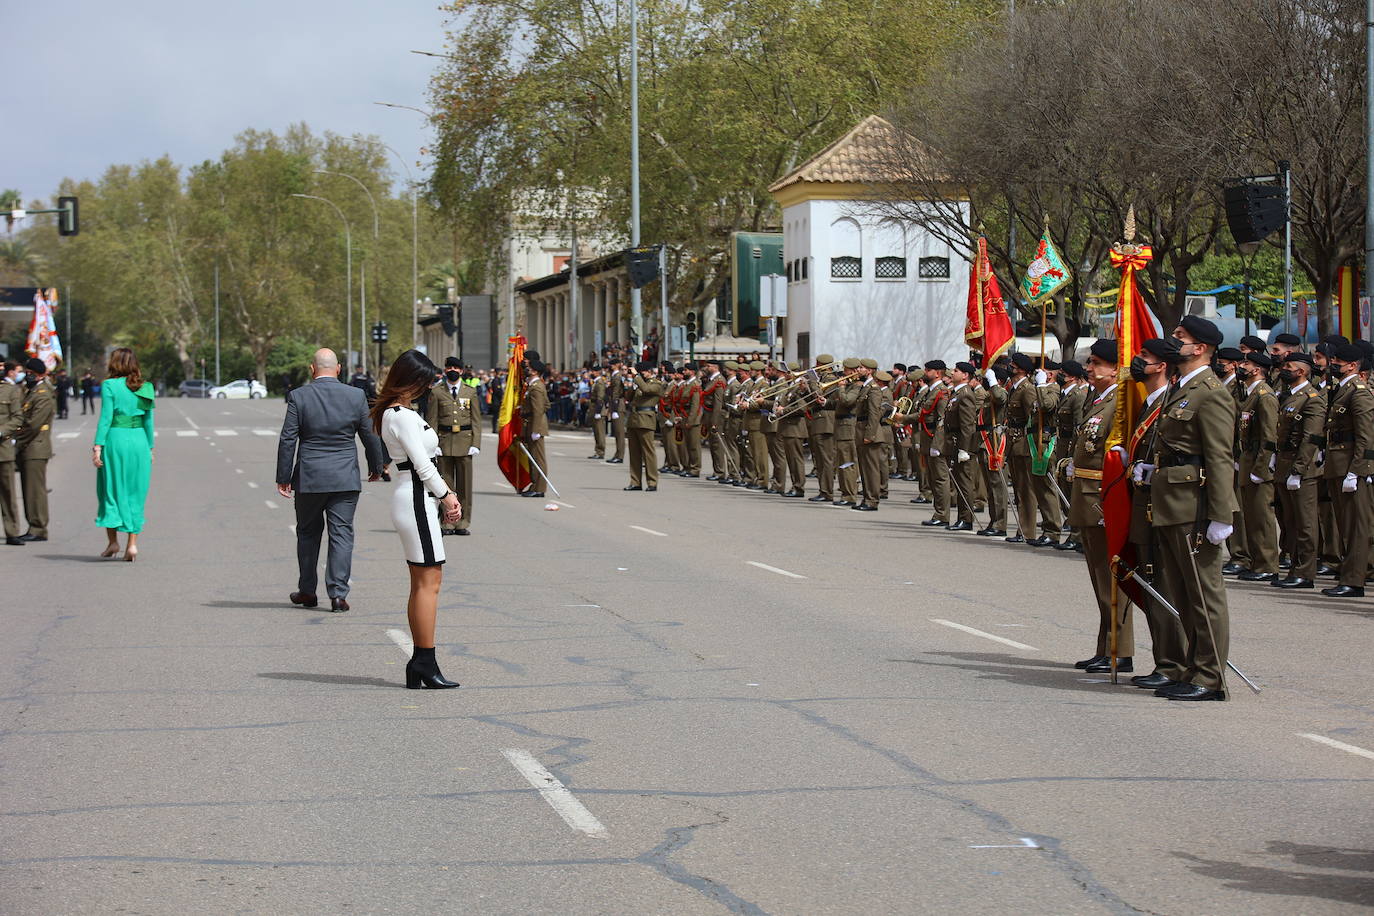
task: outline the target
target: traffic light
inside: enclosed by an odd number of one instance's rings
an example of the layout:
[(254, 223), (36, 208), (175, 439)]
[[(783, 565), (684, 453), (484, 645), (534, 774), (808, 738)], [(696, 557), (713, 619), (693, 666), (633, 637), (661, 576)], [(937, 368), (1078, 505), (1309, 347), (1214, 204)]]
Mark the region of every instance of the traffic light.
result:
[(58, 227), (60, 236), (73, 236), (79, 233), (78, 204), (78, 198), (74, 196), (63, 196), (58, 198)]
[(686, 339), (688, 343), (693, 343), (697, 341), (698, 337), (697, 312), (689, 310), (686, 314)]
[(641, 288), (656, 279), (659, 274), (659, 255), (657, 246), (628, 249), (626, 253), (628, 261), (628, 273), (632, 287), (637, 289)]
[(389, 328), (387, 324), (383, 322), (378, 322), (372, 326), (372, 340), (377, 343), (383, 343), (388, 341), (389, 337)]

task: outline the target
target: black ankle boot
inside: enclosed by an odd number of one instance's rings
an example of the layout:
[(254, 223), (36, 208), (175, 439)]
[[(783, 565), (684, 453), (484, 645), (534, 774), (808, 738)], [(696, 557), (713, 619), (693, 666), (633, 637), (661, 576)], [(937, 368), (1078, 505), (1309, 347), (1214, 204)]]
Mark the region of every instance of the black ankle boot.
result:
[(435, 656), (435, 648), (414, 647), (413, 655), (406, 668), (406, 688), (417, 689), (422, 686), (435, 689), (460, 687), (459, 683), (446, 679), (439, 670)]

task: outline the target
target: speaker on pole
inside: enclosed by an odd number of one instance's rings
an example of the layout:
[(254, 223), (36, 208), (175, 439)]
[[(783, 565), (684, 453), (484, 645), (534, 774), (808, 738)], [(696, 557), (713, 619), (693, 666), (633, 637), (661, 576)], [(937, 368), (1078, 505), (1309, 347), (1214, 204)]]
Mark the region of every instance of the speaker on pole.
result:
[(1285, 205), (1284, 188), (1280, 185), (1264, 184), (1236, 183), (1225, 186), (1223, 190), (1224, 207), (1230, 231), (1237, 244), (1257, 243), (1284, 226), (1286, 209)]

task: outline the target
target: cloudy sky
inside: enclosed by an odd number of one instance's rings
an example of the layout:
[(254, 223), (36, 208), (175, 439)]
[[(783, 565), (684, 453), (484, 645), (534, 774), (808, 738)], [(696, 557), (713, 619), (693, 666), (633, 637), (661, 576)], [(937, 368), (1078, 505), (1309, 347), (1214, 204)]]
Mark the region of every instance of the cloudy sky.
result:
[(218, 156), (244, 128), (281, 130), (302, 120), (316, 132), (376, 134), (406, 157), (412, 168), (429, 137), (420, 114), (375, 106), (378, 101), (425, 107), (428, 78), (437, 60), (409, 53), (413, 50), (442, 51), (445, 17), (435, 0), (245, 0), (216, 4), (171, 0), (129, 0), (119, 3), (79, 0), (0, 0), (6, 47), (3, 94), (8, 143), (0, 162), (0, 188), (17, 188), (27, 201), (50, 196), (64, 177), (97, 179), (108, 165), (152, 159), (165, 153), (183, 165)]

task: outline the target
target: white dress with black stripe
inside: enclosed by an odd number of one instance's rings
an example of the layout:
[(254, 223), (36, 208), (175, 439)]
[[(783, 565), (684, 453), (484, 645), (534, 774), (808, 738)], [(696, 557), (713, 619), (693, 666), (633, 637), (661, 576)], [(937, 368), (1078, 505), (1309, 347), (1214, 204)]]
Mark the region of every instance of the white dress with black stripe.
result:
[(412, 566), (440, 566), (446, 561), (440, 526), (440, 509), (438, 500), (450, 491), (433, 460), (440, 453), (437, 433), (413, 410), (393, 405), (382, 417), (381, 438), (395, 464), (397, 474), (391, 509), (392, 522), (401, 539), (407, 561)]

